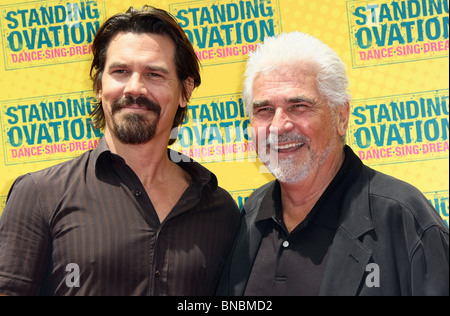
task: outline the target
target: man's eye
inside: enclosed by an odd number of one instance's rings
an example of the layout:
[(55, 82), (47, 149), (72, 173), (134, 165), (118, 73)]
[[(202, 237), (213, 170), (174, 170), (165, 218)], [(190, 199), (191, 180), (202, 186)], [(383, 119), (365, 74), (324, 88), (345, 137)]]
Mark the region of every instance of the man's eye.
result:
[(151, 72), (153, 73), (148, 73), (147, 72), (146, 77), (151, 78), (162, 78), (162, 75), (158, 73), (155, 73)]
[(255, 113), (262, 113), (267, 112), (272, 110), (272, 108), (268, 107), (262, 107), (255, 109)]
[(113, 70), (112, 73), (115, 74), (125, 74), (128, 72), (124, 69), (115, 69), (117, 70)]
[(302, 111), (306, 109), (307, 109), (308, 105), (304, 104), (296, 104), (292, 106), (291, 107), (291, 111)]
[(261, 119), (265, 118), (269, 119), (268, 118), (272, 117), (274, 112), (273, 108), (269, 107), (262, 107), (260, 108), (254, 109), (253, 114), (256, 117), (260, 117)]

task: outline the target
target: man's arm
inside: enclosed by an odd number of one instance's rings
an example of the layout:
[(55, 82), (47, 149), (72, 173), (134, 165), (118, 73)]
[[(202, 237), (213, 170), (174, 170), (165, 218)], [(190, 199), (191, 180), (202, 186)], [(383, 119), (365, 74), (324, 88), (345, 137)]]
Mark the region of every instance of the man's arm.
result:
[(412, 294), (418, 296), (449, 296), (449, 234), (436, 226), (433, 226), (424, 231), (421, 241), (418, 245), (413, 255), (411, 267), (412, 290)]
[(0, 218), (0, 293), (7, 295), (35, 295), (38, 291), (41, 276), (48, 262), (48, 253), (50, 245), (48, 238), (49, 234), (48, 229), (48, 225), (42, 214), (42, 202), (39, 194), (40, 189), (38, 185), (31, 175), (27, 175), (18, 178), (11, 188), (7, 200), (4, 210)]

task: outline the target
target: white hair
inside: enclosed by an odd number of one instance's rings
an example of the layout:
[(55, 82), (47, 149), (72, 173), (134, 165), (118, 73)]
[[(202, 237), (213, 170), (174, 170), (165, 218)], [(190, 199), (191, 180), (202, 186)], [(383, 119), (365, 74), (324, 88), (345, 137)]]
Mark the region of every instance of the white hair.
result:
[(345, 65), (336, 53), (328, 46), (316, 38), (301, 32), (291, 32), (272, 37), (266, 38), (264, 43), (260, 44), (255, 51), (250, 54), (248, 59), (244, 78), (243, 97), (248, 117), (252, 116), (252, 98), (253, 82), (258, 74), (276, 69), (282, 67), (287, 67), (300, 64), (312, 67), (317, 70), (317, 79), (318, 89), (321, 95), (327, 99), (330, 106), (343, 105), (351, 101), (351, 97), (348, 91), (349, 82)]

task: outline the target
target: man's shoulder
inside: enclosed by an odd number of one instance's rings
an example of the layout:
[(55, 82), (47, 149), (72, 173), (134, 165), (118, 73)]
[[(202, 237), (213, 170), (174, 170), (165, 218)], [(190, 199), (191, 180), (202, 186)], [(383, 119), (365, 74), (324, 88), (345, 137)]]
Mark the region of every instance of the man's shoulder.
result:
[(215, 199), (222, 201), (225, 205), (227, 209), (234, 212), (236, 210), (240, 211), (235, 200), (232, 196), (230, 192), (224, 188), (218, 185), (217, 186), (213, 192), (213, 194), (212, 198)]
[[(425, 195), (419, 188), (403, 180), (383, 173), (378, 171), (371, 170), (369, 193), (372, 207), (378, 206), (378, 211), (372, 210), (372, 215), (375, 216), (378, 214), (383, 217), (383, 213), (381, 209), (389, 210), (389, 216), (386, 214), (386, 219), (391, 218), (392, 220), (395, 216), (406, 217), (411, 217), (417, 225), (423, 229), (436, 225), (445, 230), (446, 228), (439, 214)], [(386, 207), (381, 208), (382, 204)]]
[(48, 182), (55, 179), (62, 179), (66, 177), (71, 177), (76, 176), (81, 174), (76, 170), (84, 169), (86, 165), (89, 160), (90, 152), (86, 152), (81, 155), (77, 157), (56, 164), (37, 171), (30, 172), (19, 177), (18, 177), (17, 181), (30, 181), (36, 183), (42, 184), (43, 181)]
[(378, 171), (372, 170), (370, 178), (370, 188), (369, 192), (371, 196), (377, 196), (383, 198), (395, 200), (403, 204), (408, 205), (412, 207), (419, 201), (424, 201), (426, 200), (424, 195), (418, 188), (411, 184), (403, 180), (384, 173)]

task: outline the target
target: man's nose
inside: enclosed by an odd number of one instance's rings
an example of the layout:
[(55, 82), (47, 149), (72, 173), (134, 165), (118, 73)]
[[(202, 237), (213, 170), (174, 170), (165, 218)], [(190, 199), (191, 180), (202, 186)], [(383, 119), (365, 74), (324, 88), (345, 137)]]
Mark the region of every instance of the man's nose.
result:
[(291, 118), (285, 109), (279, 108), (278, 107), (275, 111), (270, 127), (270, 130), (269, 130), (271, 134), (278, 134), (278, 135), (282, 134), (287, 131), (289, 131), (293, 129), (294, 125)]
[(136, 97), (140, 95), (146, 95), (147, 91), (146, 87), (143, 81), (144, 80), (140, 74), (138, 73), (133, 73), (130, 77), (125, 87), (124, 92), (125, 95), (131, 95)]

